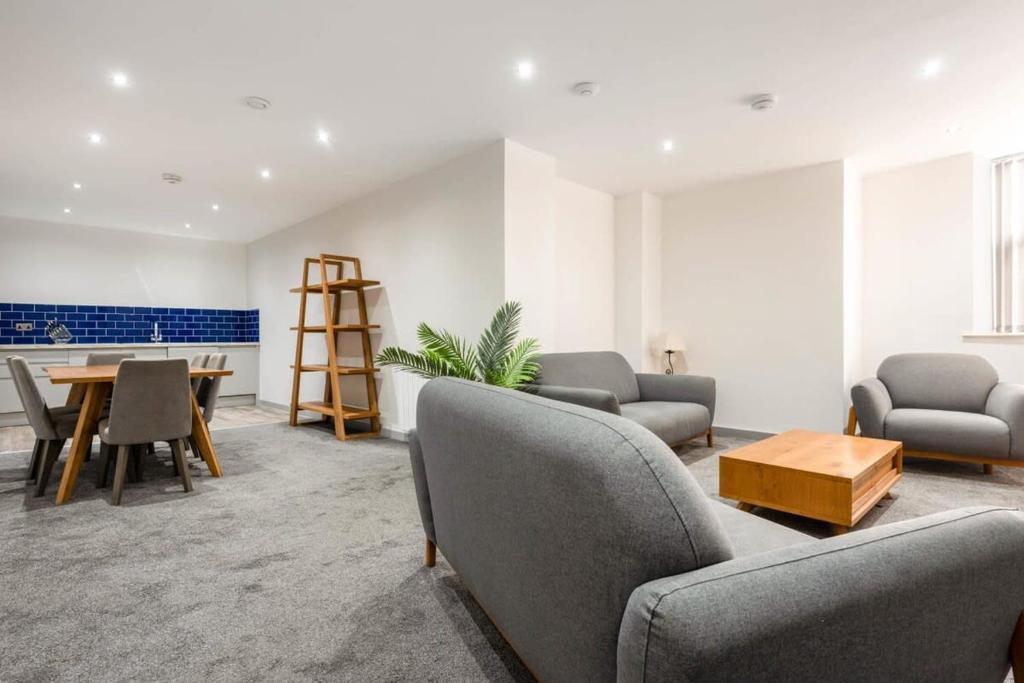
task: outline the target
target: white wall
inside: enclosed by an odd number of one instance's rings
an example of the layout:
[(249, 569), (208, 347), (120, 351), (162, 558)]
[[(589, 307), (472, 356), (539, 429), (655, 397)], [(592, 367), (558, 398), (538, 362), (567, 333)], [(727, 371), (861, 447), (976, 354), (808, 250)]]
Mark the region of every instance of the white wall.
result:
[(566, 351), (610, 350), (615, 348), (615, 219), (614, 198), (609, 194), (561, 179), (555, 179), (555, 259), (556, 295), (555, 345), (549, 350)]
[(834, 162), (693, 189), (664, 199), (662, 231), (662, 320), (666, 330), (682, 335), (688, 346), (683, 360), (691, 373), (716, 377), (718, 393), (716, 425), (769, 432), (798, 427), (828, 431), (841, 430), (845, 409), (843, 342), (843, 233), (844, 163)]
[(0, 217), (0, 301), (11, 302), (218, 308), (247, 309), (246, 245), (63, 224)]
[(556, 164), (553, 158), (506, 139), (504, 166), (504, 253), (505, 299), (519, 301), (523, 307), (521, 333), (525, 336), (536, 337), (544, 349), (556, 347), (557, 298), (556, 252)]
[(615, 330), (616, 348), (638, 373), (660, 371), (661, 355), (652, 349), (655, 341), (662, 333), (662, 204), (659, 198), (645, 191), (615, 198), (615, 305), (616, 311)]
[[(364, 277), (381, 280), (383, 287), (368, 291), (369, 319), (382, 325), (382, 334), (375, 335), (374, 350), (394, 344), (417, 349), (415, 327), (422, 320), (475, 340), (504, 298), (504, 257), (502, 228), (504, 217), (504, 142), (500, 142), (345, 204), (326, 213), (251, 243), (248, 250), (250, 304), (261, 309), (261, 399), (283, 404), (290, 402), (295, 333), (288, 329), (297, 322), (299, 296), (287, 291), (300, 283), (302, 259), (323, 252), (352, 255), (361, 258)], [(404, 431), (414, 426), (416, 394), (421, 382), (407, 374), (389, 371), (382, 373), (380, 400), (384, 428)], [(360, 378), (345, 377), (342, 389), (346, 402), (359, 403), (364, 399)], [(303, 399), (322, 399), (322, 378), (310, 375), (304, 382)], [(324, 358), (324, 340), (307, 334), (307, 359)], [(310, 321), (323, 318), (319, 297), (310, 297)], [(344, 349), (351, 356), (358, 354), (357, 340), (350, 340)]]
[(989, 274), (984, 256), (984, 233), (988, 227), (987, 162), (968, 153), (867, 176), (863, 186), (864, 271), (863, 286), (863, 352), (860, 368), (862, 377), (873, 376), (879, 363), (888, 355), (903, 352), (942, 351), (980, 354), (994, 364), (1005, 381), (1024, 382), (1024, 340), (963, 340), (962, 335), (988, 319), (984, 310), (975, 311), (975, 300), (983, 310)]

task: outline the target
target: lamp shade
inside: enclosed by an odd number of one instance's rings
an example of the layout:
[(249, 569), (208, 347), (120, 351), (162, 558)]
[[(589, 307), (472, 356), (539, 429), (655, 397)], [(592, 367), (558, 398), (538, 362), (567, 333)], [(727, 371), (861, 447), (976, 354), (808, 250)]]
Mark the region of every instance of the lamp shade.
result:
[(681, 352), (686, 350), (685, 343), (683, 339), (680, 335), (672, 333), (662, 333), (657, 339), (655, 345), (655, 350), (660, 353), (670, 350), (676, 352)]

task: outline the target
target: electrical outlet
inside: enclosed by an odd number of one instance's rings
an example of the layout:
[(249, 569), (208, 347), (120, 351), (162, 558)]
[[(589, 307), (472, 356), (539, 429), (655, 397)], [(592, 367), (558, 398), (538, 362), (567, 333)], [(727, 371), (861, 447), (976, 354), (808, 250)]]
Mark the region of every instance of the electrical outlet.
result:
[(30, 322), (17, 322), (15, 325), (15, 330), (19, 332), (26, 332), (34, 330), (34, 323)]

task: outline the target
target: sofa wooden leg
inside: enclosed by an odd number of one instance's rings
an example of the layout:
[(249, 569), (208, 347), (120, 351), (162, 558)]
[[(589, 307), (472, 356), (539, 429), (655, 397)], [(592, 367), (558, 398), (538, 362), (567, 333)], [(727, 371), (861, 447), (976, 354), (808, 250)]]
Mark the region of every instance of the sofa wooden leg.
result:
[(713, 430), (709, 427), (706, 434), (706, 439), (708, 448), (713, 447)]
[(846, 432), (847, 435), (854, 436), (856, 433), (857, 418), (855, 409), (852, 405), (849, 409), (848, 416)]
[(428, 567), (434, 567), (436, 562), (436, 545), (428, 537), (425, 542), (425, 553), (424, 564)]
[(994, 472), (994, 465), (990, 464), (983, 464), (983, 470), (984, 474), (988, 475), (992, 475)]
[(1014, 683), (1024, 683), (1024, 612), (1022, 612), (1016, 626), (1011, 642), (1011, 650), (1010, 654), (1014, 678)]

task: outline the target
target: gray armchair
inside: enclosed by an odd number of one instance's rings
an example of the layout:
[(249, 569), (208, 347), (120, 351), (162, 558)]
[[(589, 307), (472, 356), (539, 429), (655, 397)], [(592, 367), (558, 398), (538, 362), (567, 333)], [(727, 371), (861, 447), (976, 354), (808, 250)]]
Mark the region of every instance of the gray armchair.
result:
[(991, 474), (994, 465), (1024, 467), (1024, 385), (1000, 382), (996, 370), (984, 359), (976, 355), (937, 353), (914, 353), (889, 356), (879, 367), (876, 378), (866, 379), (851, 389), (852, 405), (847, 432), (854, 435), (858, 421), (863, 436), (903, 441), (904, 455), (981, 464)]
[(714, 378), (691, 375), (674, 375), (635, 373), (622, 355), (615, 352), (546, 353), (540, 357), (541, 373), (529, 391), (542, 397), (584, 406), (627, 417), (653, 432), (670, 446), (676, 446), (697, 436), (706, 436), (708, 447), (713, 445), (713, 423), (716, 394)]
[(417, 429), (409, 438), (412, 470), (426, 541), (426, 565), (433, 565), (438, 549), (528, 668), (541, 680), (551, 682), (785, 681), (789, 683), (884, 681), (942, 681), (946, 683), (1002, 683), (1012, 662), (1017, 674), (1024, 677), (1024, 571), (1024, 514), (1005, 508), (962, 509), (818, 540), (708, 498), (676, 455), (654, 435), (622, 416), (446, 377), (428, 382), (417, 399)]

